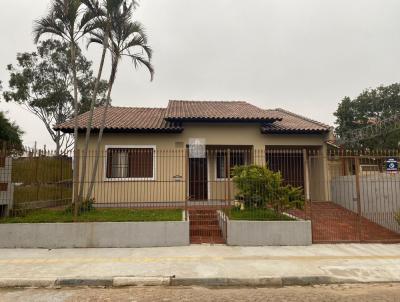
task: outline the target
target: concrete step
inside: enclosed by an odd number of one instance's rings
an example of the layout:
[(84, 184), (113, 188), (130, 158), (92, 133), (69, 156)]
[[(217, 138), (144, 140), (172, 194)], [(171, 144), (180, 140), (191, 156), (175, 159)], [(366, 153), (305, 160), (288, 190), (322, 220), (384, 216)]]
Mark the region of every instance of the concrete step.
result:
[(222, 236), (218, 237), (208, 236), (191, 236), (190, 239), (190, 243), (193, 244), (224, 244), (225, 242)]
[(218, 226), (219, 224), (218, 220), (190, 220), (190, 226), (198, 226), (207, 225)]
[(189, 210), (190, 230), (190, 242), (194, 244), (209, 243), (216, 243), (221, 244), (225, 243), (225, 242), (222, 236), (222, 232), (219, 226), (218, 215), (216, 210)]
[(190, 236), (205, 236), (218, 237), (222, 237), (222, 233), (221, 230), (203, 229), (194, 229), (190, 230)]
[(218, 219), (218, 215), (215, 213), (190, 213), (189, 211), (189, 217), (195, 219), (209, 218)]

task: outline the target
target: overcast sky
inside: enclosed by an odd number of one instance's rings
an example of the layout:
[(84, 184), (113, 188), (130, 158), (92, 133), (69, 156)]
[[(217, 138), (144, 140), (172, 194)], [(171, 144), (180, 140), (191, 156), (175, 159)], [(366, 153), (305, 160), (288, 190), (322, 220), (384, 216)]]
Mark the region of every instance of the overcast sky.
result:
[[(148, 0), (141, 0), (141, 4), (136, 13), (136, 18), (146, 26), (154, 52), (155, 80), (150, 83), (148, 74), (143, 71), (135, 71), (129, 61), (122, 61), (113, 94), (113, 105), (125, 106), (158, 107), (166, 106), (169, 99), (220, 100), (245, 100), (264, 108), (284, 108), (330, 124), (334, 122), (333, 114), (339, 101), (346, 95), (353, 97), (366, 88), (398, 82), (400, 74), (400, 1), (395, 0)], [(16, 52), (33, 51), (32, 28), (33, 20), (43, 15), (51, 0), (0, 0), (0, 80), (7, 82), (6, 64), (15, 62)], [(8, 116), (19, 124), (25, 132), (24, 143), (31, 146), (36, 141), (41, 145), (54, 146), (44, 127), (37, 118), (19, 107), (2, 101), (0, 105), (1, 110), (8, 111)], [(95, 47), (86, 55), (97, 63), (100, 50)]]

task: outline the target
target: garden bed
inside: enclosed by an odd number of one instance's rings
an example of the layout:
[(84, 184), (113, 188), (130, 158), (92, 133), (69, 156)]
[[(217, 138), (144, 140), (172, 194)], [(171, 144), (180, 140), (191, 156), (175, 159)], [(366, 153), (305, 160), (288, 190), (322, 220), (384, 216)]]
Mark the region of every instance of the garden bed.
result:
[(226, 221), (226, 240), (228, 245), (241, 246), (280, 246), (284, 245), (291, 246), (304, 246), (312, 244), (312, 236), (311, 221), (298, 220), (287, 215), (278, 213), (270, 209), (263, 209), (251, 209), (247, 210), (233, 209), (224, 213), (219, 211), (219, 222)]
[(287, 215), (277, 212), (272, 209), (266, 208), (253, 208), (241, 210), (240, 208), (232, 208), (228, 213), (229, 219), (234, 220), (238, 220), (261, 221), (291, 221), (295, 220), (295, 219)]
[[(182, 210), (178, 209), (149, 210), (137, 209), (134, 210), (130, 209), (96, 209), (79, 215), (77, 221), (80, 222), (137, 222), (160, 221), (182, 221)], [(28, 212), (24, 216), (14, 217), (8, 217), (0, 219), (0, 223), (61, 223), (74, 222), (73, 213), (62, 210), (42, 209)]]

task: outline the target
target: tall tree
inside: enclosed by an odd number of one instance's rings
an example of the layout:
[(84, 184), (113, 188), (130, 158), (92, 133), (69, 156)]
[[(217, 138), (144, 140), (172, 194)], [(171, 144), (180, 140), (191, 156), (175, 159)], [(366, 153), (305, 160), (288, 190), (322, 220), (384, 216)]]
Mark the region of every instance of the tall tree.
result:
[[(59, 154), (67, 150), (72, 143), (70, 135), (53, 130), (53, 125), (61, 123), (72, 118), (74, 112), (73, 89), (73, 81), (70, 60), (70, 51), (69, 44), (56, 40), (47, 40), (39, 43), (36, 52), (17, 54), (17, 66), (9, 64), (7, 68), (10, 74), (9, 86), (9, 90), (4, 92), (3, 95), (5, 100), (16, 102), (37, 116), (44, 124), (49, 134), (56, 145), (56, 153)], [(95, 81), (91, 67), (92, 63), (86, 59), (78, 48), (76, 64), (78, 89), (80, 97), (78, 101), (78, 110), (80, 114), (89, 110), (92, 97), (92, 88)], [(107, 85), (106, 81), (100, 81), (99, 84), (100, 97), (95, 100), (95, 106), (103, 105), (105, 101), (105, 94), (107, 89)]]
[[(108, 42), (111, 28), (111, 24), (114, 11), (122, 6), (127, 6), (126, 1), (112, 0), (103, 0), (101, 3), (97, 0), (82, 0), (87, 10), (93, 15), (93, 28), (103, 29), (102, 53), (97, 78), (94, 87), (93, 96), (91, 101), (86, 129), (85, 140), (82, 157), (82, 172), (80, 176), (80, 183), (83, 184), (85, 182), (89, 143), (94, 113), (95, 103), (100, 84), (100, 80), (102, 73), (106, 54), (108, 47)], [(83, 195), (83, 186), (81, 186), (78, 195), (78, 199), (82, 201)], [(130, 5), (135, 8), (138, 2), (131, 0)], [(127, 15), (131, 12), (127, 9), (124, 11)], [(124, 16), (119, 16), (120, 18), (124, 18)]]
[[(4, 112), (0, 111), (0, 146), (3, 147), (3, 143), (5, 143), (5, 147), (9, 150), (13, 151), (16, 150), (18, 151), (23, 149), (21, 135), (22, 137), (23, 132), (18, 125), (15, 124), (15, 122), (10, 121), (6, 116)], [(1, 148), (0, 151), (0, 155), (2, 151), (2, 149)]]
[[(42, 35), (48, 34), (57, 36), (64, 41), (70, 44), (71, 52), (71, 57), (70, 55), (72, 70), (74, 92), (73, 96), (74, 102), (74, 139), (75, 149), (77, 152), (78, 128), (78, 84), (76, 66), (76, 53), (78, 48), (78, 41), (88, 33), (93, 30), (93, 14), (89, 11), (82, 10), (82, 0), (53, 0), (47, 16), (36, 21), (34, 26), (35, 42), (39, 41)], [(76, 217), (80, 205), (78, 200), (74, 200), (79, 196), (76, 193), (78, 185), (78, 178), (79, 164), (77, 160), (74, 161), (73, 178), (76, 185), (73, 200), (75, 206), (74, 213)]]
[(101, 119), (101, 124), (96, 145), (95, 160), (91, 176), (90, 184), (88, 189), (86, 198), (89, 199), (91, 196), (97, 172), (100, 154), (100, 147), (104, 130), (108, 110), (110, 103), (112, 90), (115, 80), (119, 63), (124, 56), (131, 59), (135, 68), (142, 65), (146, 67), (150, 73), (150, 79), (153, 80), (154, 69), (151, 63), (152, 51), (148, 44), (147, 36), (141, 23), (132, 20), (132, 12), (134, 8), (134, 2), (128, 3), (122, 0), (114, 0), (112, 1), (105, 1), (110, 27), (108, 31), (103, 27), (90, 33), (92, 36), (89, 43), (95, 43), (104, 45), (104, 40), (108, 38), (108, 49), (111, 56), (111, 70), (108, 85), (108, 90), (105, 104)]
[[(384, 119), (388, 118), (400, 113), (400, 84), (396, 83), (386, 86), (382, 86), (372, 89), (367, 89), (355, 98), (346, 97), (340, 102), (337, 110), (334, 114), (336, 117), (336, 127), (335, 131), (338, 136), (344, 138), (351, 136), (353, 130), (377, 124)], [(398, 148), (400, 141), (400, 130), (382, 132), (384, 133), (380, 136), (375, 136), (357, 143), (357, 146), (346, 146), (349, 147), (378, 148)]]

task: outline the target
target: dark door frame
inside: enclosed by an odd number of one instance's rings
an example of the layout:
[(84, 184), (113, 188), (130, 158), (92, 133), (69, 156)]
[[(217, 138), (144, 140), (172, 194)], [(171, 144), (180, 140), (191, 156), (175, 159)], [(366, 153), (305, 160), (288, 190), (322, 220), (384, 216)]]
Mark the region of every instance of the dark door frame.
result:
[[(208, 200), (209, 193), (208, 186), (208, 160), (207, 156), (204, 158), (189, 158), (188, 161), (188, 174), (189, 172), (188, 184), (189, 200), (200, 201)], [(193, 168), (197, 169), (197, 171), (192, 171)]]

